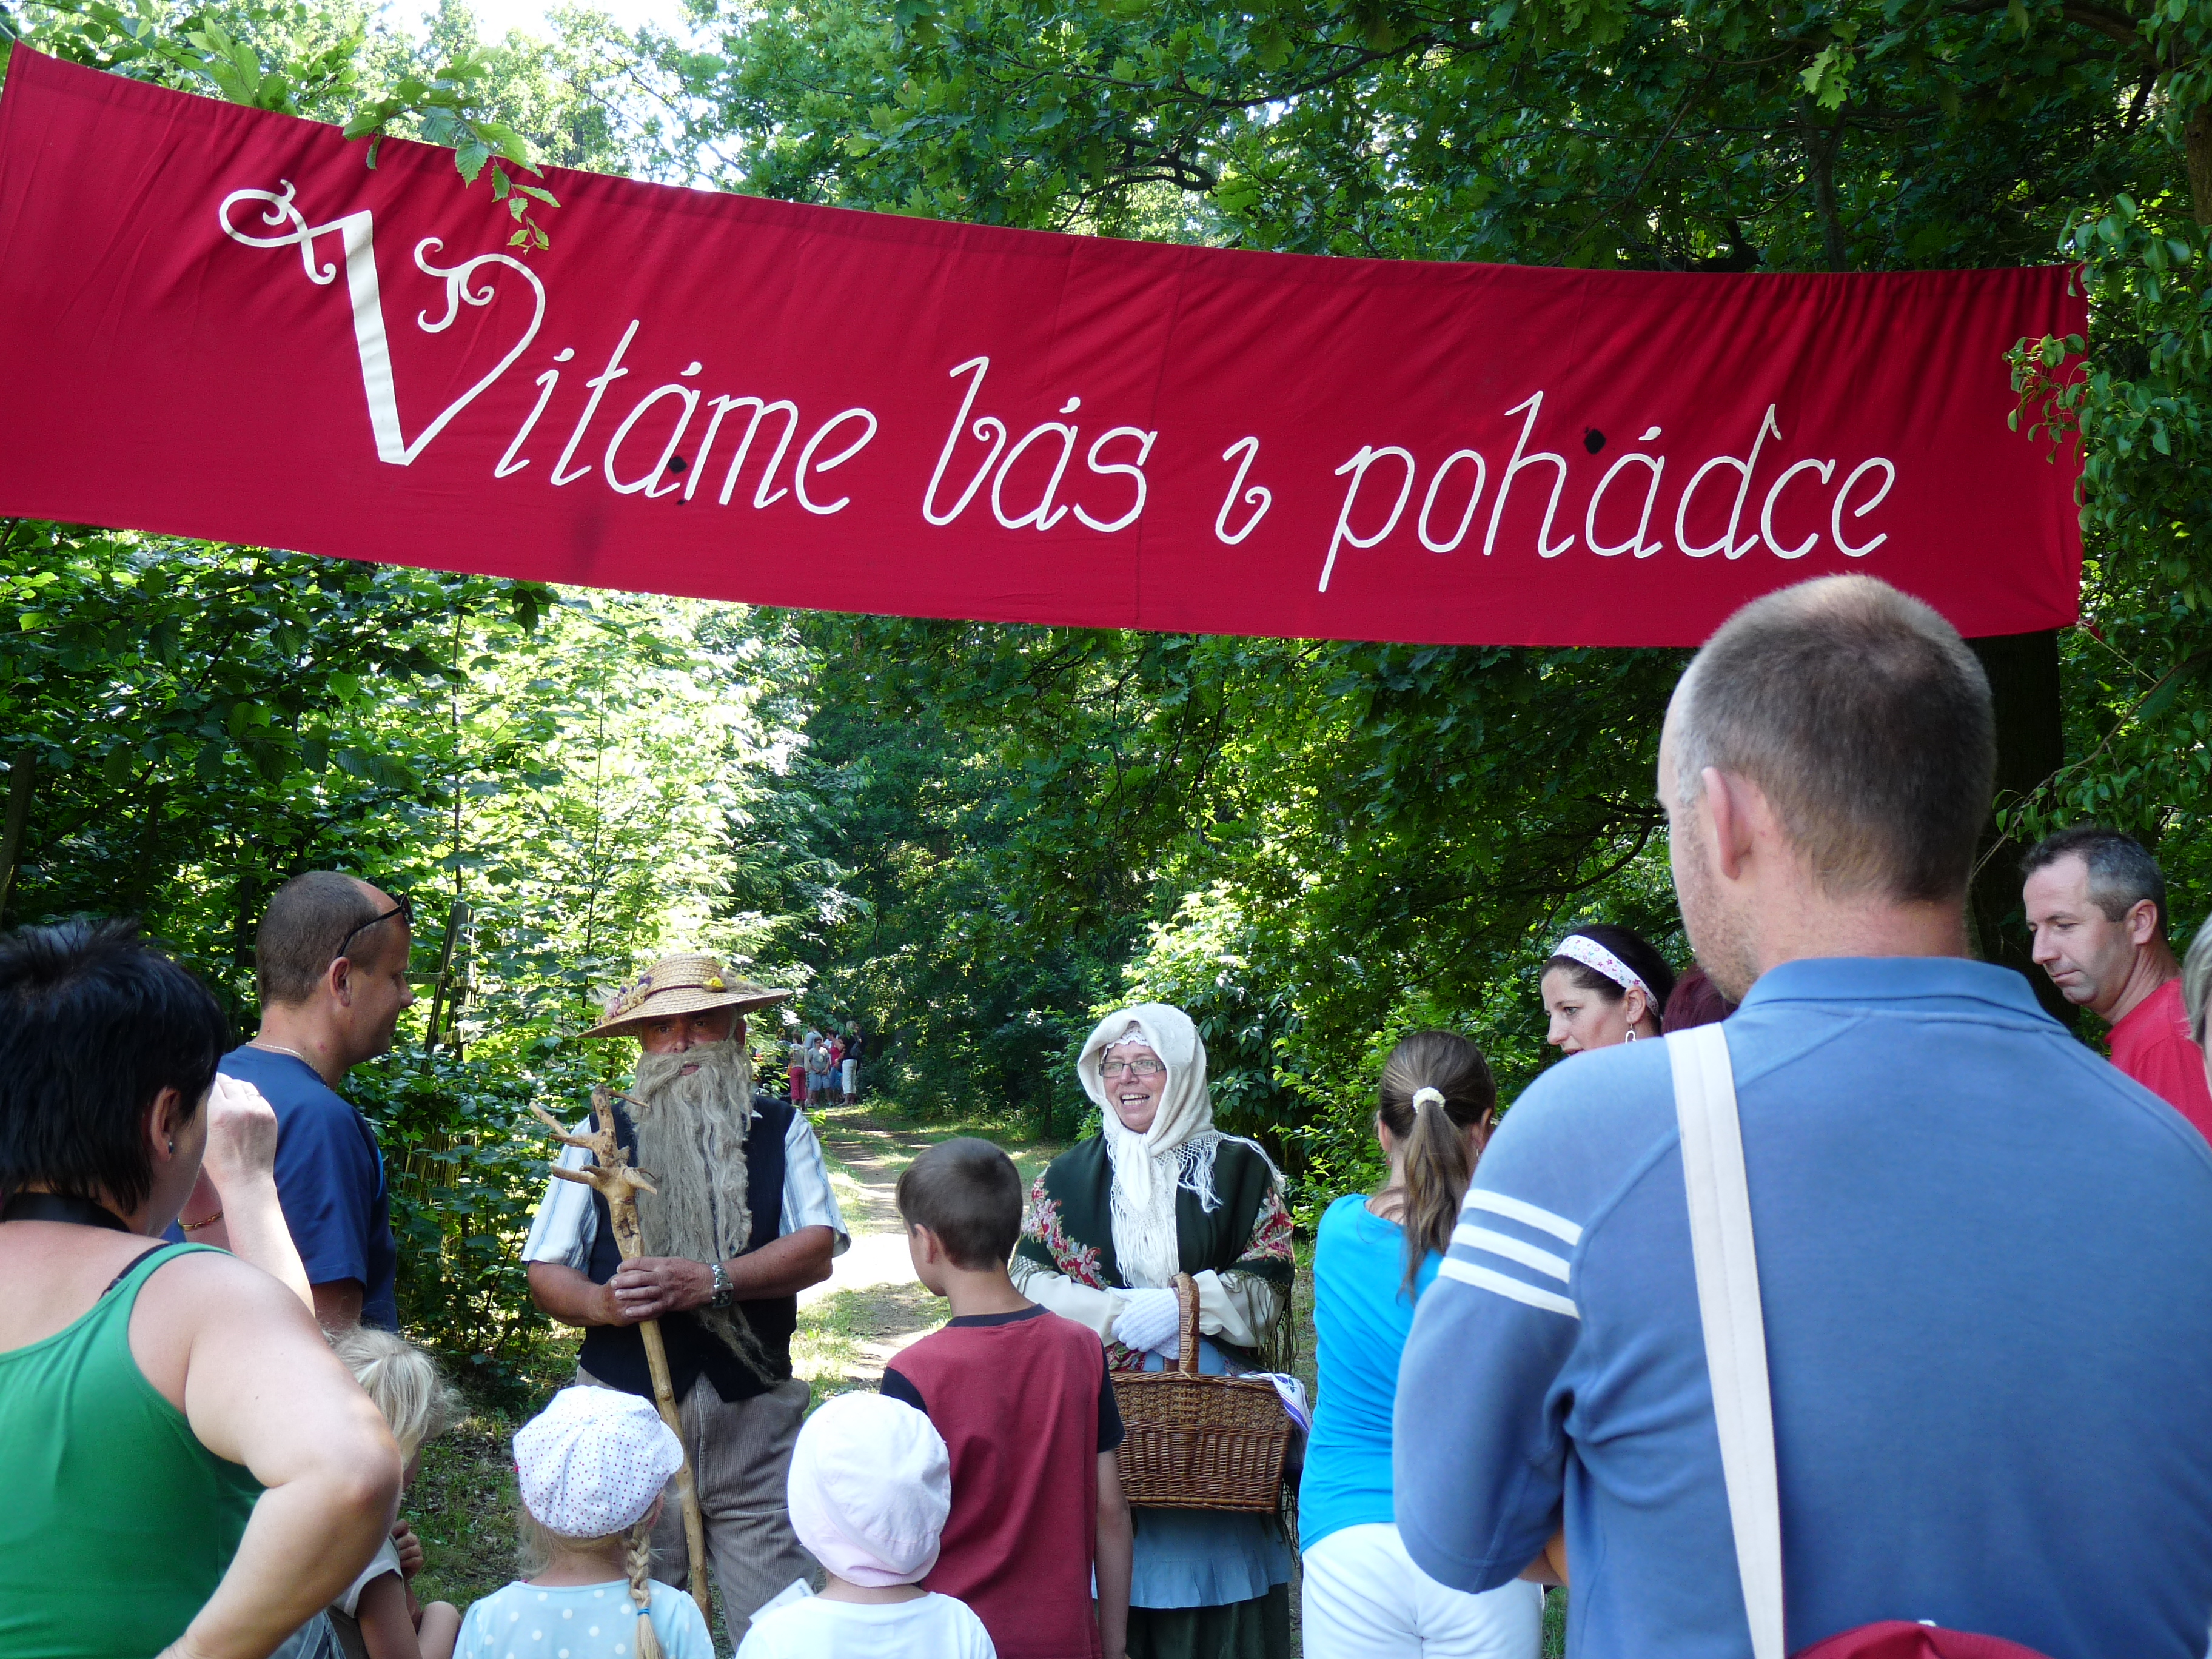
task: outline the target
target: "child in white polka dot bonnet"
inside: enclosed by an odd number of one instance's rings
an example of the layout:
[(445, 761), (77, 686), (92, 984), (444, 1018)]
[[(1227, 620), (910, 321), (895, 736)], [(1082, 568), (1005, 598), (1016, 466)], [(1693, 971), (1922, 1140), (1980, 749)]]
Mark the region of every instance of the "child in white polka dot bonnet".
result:
[(580, 1385), (563, 1389), (514, 1437), (526, 1542), (540, 1564), (536, 1573), (472, 1604), (462, 1626), (455, 1659), (714, 1659), (712, 1639), (698, 1607), (684, 1591), (649, 1578), (651, 1529), (661, 1512), (665, 1486), (683, 1463), (682, 1446), (647, 1400), (620, 1391)]

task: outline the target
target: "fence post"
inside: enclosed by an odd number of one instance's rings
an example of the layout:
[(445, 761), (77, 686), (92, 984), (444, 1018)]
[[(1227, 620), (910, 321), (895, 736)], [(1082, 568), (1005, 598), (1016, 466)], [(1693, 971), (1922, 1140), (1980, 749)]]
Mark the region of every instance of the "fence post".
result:
[[(434, 988), (433, 1001), (426, 1029), (424, 1054), (426, 1060), (437, 1046), (441, 1011), (447, 1007), (447, 994), (458, 939), (471, 915), (468, 905), (457, 899), (451, 906), (441, 948), (439, 969)], [(454, 998), (453, 1006), (457, 1007), (459, 1000)]]

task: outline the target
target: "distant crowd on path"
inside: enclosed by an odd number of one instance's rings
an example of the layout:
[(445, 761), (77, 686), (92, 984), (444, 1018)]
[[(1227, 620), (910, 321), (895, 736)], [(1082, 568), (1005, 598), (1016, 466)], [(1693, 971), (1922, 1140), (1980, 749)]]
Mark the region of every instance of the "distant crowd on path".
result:
[(856, 1023), (843, 1030), (810, 1029), (789, 1042), (787, 1053), (789, 1102), (794, 1105), (818, 1106), (831, 1100), (847, 1104), (856, 1103), (860, 1097), (860, 1068), (866, 1052), (866, 1038)]
[[(2212, 927), (2177, 961), (2158, 866), (2127, 836), (2091, 827), (2051, 836), (2024, 861), (2023, 908), (2051, 983), (2111, 1025), (2109, 1064), (2044, 1013), (2021, 976), (1968, 957), (1965, 897), (1995, 769), (1990, 698), (1975, 657), (1932, 610), (1863, 577), (1811, 581), (1747, 605), (1696, 656), (1668, 710), (1656, 780), (1692, 967), (1680, 975), (1634, 930), (1593, 922), (1559, 938), (1539, 976), (1556, 1064), (1504, 1113), (1480, 1047), (1455, 1032), (1410, 1032), (1387, 1056), (1373, 1127), (1387, 1178), (1327, 1206), (1313, 1249), (1317, 1405), (1289, 1378), (1293, 1231), (1283, 1179), (1266, 1150), (1213, 1125), (1204, 1041), (1182, 1010), (1150, 1002), (1108, 1012), (1077, 1061), (1099, 1126), (1030, 1183), (987, 1141), (945, 1141), (915, 1159), (896, 1190), (916, 1274), (951, 1316), (887, 1365), (880, 1392), (808, 1406), (790, 1361), (798, 1297), (850, 1242), (805, 1108), (853, 1057), (817, 1030), (793, 1047), (787, 1098), (757, 1086), (744, 1015), (788, 999), (692, 951), (649, 964), (584, 1035), (638, 1042), (634, 1079), (613, 1106), (615, 1140), (651, 1178), (629, 1258), (604, 1195), (551, 1180), (522, 1253), (538, 1305), (586, 1334), (576, 1380), (514, 1437), (529, 1574), (465, 1610), (415, 1597), (424, 1553), (395, 1508), (451, 1404), (434, 1364), (398, 1335), (388, 1193), (374, 1133), (337, 1091), (349, 1068), (384, 1051), (410, 1000), (408, 906), (357, 878), (318, 872), (277, 891), (258, 941), (263, 1024), (240, 1048), (203, 986), (120, 923), (27, 929), (0, 942), (0, 1654), (48, 1659), (709, 1659), (715, 1640), (693, 1599), (678, 1472), (689, 1468), (718, 1604), (740, 1658), (1261, 1659), (1291, 1652), (1291, 1533), (1281, 1515), (1130, 1504), (1122, 1474), (1147, 1372), (1274, 1377), (1293, 1436), (1306, 1655), (1534, 1659), (1547, 1583), (1568, 1583), (1571, 1654), (2200, 1659), (2212, 1637), (2212, 1095), (2204, 1054)], [(656, 1407), (643, 1321), (665, 1343), (676, 1426)]]

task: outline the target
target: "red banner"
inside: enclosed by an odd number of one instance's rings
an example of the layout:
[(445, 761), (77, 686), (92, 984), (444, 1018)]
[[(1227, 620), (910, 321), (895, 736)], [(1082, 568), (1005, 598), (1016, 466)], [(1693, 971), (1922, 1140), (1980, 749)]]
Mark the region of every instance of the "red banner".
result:
[(553, 172), (550, 251), (518, 258), (485, 190), (463, 188), (447, 151), (386, 142), (374, 167), (331, 127), (161, 90), (17, 51), (0, 106), (0, 512), (544, 580), (856, 611), (1250, 634), (1517, 644), (1689, 645), (1750, 596), (1824, 572), (1864, 570), (1928, 599), (1970, 635), (2058, 627), (2077, 617), (2076, 466), (2010, 429), (2007, 348), (2087, 326), (2062, 270), (1786, 276), (1650, 274), (1304, 258), (937, 223)]

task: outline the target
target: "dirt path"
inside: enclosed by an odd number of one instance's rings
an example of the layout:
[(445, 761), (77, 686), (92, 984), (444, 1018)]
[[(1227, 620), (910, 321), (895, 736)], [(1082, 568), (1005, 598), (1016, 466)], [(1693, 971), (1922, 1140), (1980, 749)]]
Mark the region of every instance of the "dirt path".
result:
[[(832, 1182), (851, 1233), (851, 1246), (835, 1261), (830, 1279), (800, 1294), (799, 1328), (793, 1346), (794, 1370), (811, 1382), (817, 1397), (878, 1385), (884, 1365), (903, 1347), (938, 1328), (945, 1316), (945, 1304), (915, 1280), (893, 1196), (897, 1177), (910, 1160), (926, 1146), (962, 1131), (951, 1127), (904, 1127), (878, 1121), (864, 1107), (831, 1107), (811, 1114), (830, 1167)], [(1058, 1150), (1057, 1146), (1006, 1145), (1027, 1182)]]

